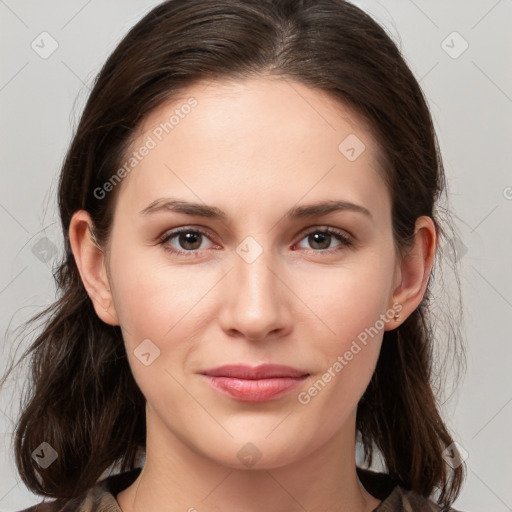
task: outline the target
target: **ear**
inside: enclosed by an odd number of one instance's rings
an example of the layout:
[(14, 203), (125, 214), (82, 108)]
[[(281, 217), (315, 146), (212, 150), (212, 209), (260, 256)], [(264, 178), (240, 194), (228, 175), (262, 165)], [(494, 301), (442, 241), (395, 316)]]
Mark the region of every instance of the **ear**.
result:
[(396, 269), (392, 302), (400, 304), (402, 308), (399, 312), (399, 321), (391, 320), (387, 326), (386, 330), (394, 329), (400, 325), (418, 306), (421, 302), (425, 293), (433, 263), (439, 237), (432, 218), (428, 216), (422, 216), (416, 219), (414, 245), (398, 264)]
[(103, 250), (97, 245), (92, 236), (93, 223), (88, 213), (82, 209), (73, 214), (69, 229), (69, 237), (71, 249), (82, 281), (87, 292), (93, 303), (96, 313), (101, 320), (110, 325), (120, 325), (115, 309), (107, 273), (106, 260)]

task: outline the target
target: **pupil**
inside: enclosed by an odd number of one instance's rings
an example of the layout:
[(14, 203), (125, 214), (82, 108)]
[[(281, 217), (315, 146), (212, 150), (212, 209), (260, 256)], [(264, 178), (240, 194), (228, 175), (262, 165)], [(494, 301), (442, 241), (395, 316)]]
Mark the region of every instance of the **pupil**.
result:
[[(192, 233), (188, 232), (190, 233), (184, 233), (180, 234), (180, 244), (183, 248), (190, 249), (197, 249), (200, 245), (200, 240), (198, 244), (199, 237), (202, 235), (196, 233)], [(190, 247), (190, 244), (193, 245), (195, 244), (197, 246)]]
[[(330, 240), (330, 234), (326, 233), (315, 233), (309, 236), (312, 237), (312, 243), (310, 239), (313, 248), (318, 249), (323, 249), (328, 248)], [(327, 245), (324, 247), (315, 247), (315, 244), (321, 244), (319, 245), (325, 244), (326, 240), (327, 238)], [(320, 240), (318, 240), (318, 237), (320, 237)]]

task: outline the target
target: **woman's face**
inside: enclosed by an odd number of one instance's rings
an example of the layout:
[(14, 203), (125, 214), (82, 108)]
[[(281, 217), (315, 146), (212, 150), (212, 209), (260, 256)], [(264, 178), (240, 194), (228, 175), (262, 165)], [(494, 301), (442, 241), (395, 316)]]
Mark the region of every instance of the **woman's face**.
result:
[[(234, 468), (256, 463), (262, 468), (277, 467), (304, 457), (329, 441), (354, 442), (355, 409), (373, 374), (385, 329), (395, 328), (392, 305), (398, 266), (392, 238), (390, 197), (377, 170), (376, 143), (359, 119), (323, 93), (286, 80), (254, 79), (242, 82), (195, 84), (183, 97), (156, 110), (145, 121), (127, 157), (126, 175), (120, 185), (109, 249), (108, 268), (113, 304), (109, 311), (121, 326), (132, 372), (147, 401), (148, 434), (188, 448), (194, 452)], [(298, 370), (299, 379), (279, 377), (250, 383), (231, 378), (208, 378), (204, 371), (225, 365), (257, 366), (263, 364), (285, 365)], [(308, 206), (340, 202), (337, 208), (309, 211)]]

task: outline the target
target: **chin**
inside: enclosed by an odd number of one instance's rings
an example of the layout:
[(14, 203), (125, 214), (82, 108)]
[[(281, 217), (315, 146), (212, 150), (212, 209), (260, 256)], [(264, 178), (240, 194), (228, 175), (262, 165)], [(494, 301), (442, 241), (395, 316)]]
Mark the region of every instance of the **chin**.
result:
[(230, 445), (224, 445), (225, 451), (222, 453), (211, 453), (207, 455), (220, 464), (227, 467), (238, 470), (270, 470), (280, 468), (296, 462), (300, 458), (307, 455), (311, 447), (308, 445), (301, 447), (299, 443), (290, 443), (290, 438), (287, 439), (288, 443), (284, 446), (282, 440), (278, 435), (272, 443), (268, 440), (258, 441), (250, 441), (250, 435), (246, 435), (244, 441), (238, 443), (235, 439)]

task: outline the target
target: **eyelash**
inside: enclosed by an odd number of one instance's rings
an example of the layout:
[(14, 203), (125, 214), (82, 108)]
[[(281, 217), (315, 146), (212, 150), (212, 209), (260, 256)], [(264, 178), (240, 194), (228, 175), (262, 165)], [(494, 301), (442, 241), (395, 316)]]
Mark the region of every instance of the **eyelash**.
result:
[[(339, 251), (346, 247), (351, 247), (353, 244), (353, 239), (343, 231), (331, 227), (319, 228), (315, 227), (305, 232), (299, 242), (311, 234), (316, 233), (329, 234), (334, 236), (341, 244), (333, 248), (324, 250), (320, 249), (311, 249), (307, 252), (311, 251), (315, 253), (322, 253), (330, 255)], [(199, 233), (208, 238), (210, 238), (207, 232), (199, 228), (191, 228), (186, 227), (182, 228), (179, 228), (165, 234), (159, 239), (159, 243), (165, 251), (175, 255), (183, 255), (187, 257), (200, 257), (200, 250), (197, 249), (188, 251), (172, 248), (167, 242), (182, 233)]]

